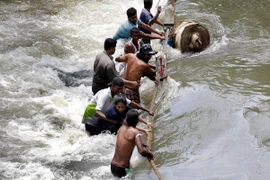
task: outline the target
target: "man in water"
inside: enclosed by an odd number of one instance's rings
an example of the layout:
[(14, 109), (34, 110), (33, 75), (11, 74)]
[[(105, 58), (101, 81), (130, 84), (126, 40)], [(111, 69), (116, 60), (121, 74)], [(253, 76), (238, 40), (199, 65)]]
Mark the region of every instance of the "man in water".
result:
[[(114, 98), (115, 98), (123, 91), (124, 83), (122, 79), (118, 77), (115, 77), (112, 81), (112, 82), (108, 84), (109, 88), (103, 89), (97, 92), (92, 98), (89, 105), (86, 108), (83, 116), (82, 123), (85, 124), (85, 128), (89, 135), (96, 135), (97, 133), (96, 128), (98, 120), (99, 119), (113, 123), (117, 123), (117, 122), (107, 118), (104, 114), (105, 111), (110, 108), (113, 107), (114, 103)], [(138, 109), (148, 112), (149, 116), (155, 114), (151, 111), (134, 102), (127, 99), (128, 104), (132, 107)]]
[[(107, 84), (111, 82), (113, 78), (117, 77), (118, 75), (117, 71), (116, 70), (115, 65), (113, 61), (113, 56), (112, 56), (115, 52), (117, 41), (111, 38), (107, 38), (104, 42), (104, 51), (101, 52), (97, 55), (95, 60), (93, 70), (94, 68), (94, 73), (92, 83), (92, 91), (94, 95), (100, 90), (103, 89), (107, 88)], [(132, 88), (138, 88), (140, 84), (137, 82), (128, 81), (124, 79), (123, 79), (125, 86)]]
[[(144, 23), (149, 25), (150, 27), (155, 23), (163, 27), (163, 25), (159, 20), (158, 22), (158, 17), (161, 11), (161, 7), (160, 6), (157, 8), (157, 12), (155, 16), (152, 15), (151, 10), (153, 4), (153, 0), (144, 0), (144, 9), (142, 9), (139, 19)], [(142, 27), (140, 27), (138, 28), (146, 34), (151, 34), (151, 32), (146, 29)], [(146, 45), (146, 43), (150, 44), (150, 39), (146, 38), (143, 37), (142, 40)]]
[[(125, 54), (132, 53), (134, 54), (138, 52), (140, 48), (143, 43), (140, 38), (141, 38), (140, 31), (137, 27), (133, 27), (135, 28), (132, 28), (130, 33), (131, 37), (131, 40), (126, 43), (124, 47), (124, 52)], [(125, 63), (121, 63), (121, 64), (119, 68), (119, 76), (122, 77), (124, 76), (125, 72)]]
[(130, 158), (132, 154), (133, 150), (135, 146), (136, 145), (138, 149), (138, 152), (143, 156), (148, 158), (149, 160), (154, 158), (154, 157), (149, 147), (142, 142), (138, 129), (135, 128), (138, 122), (138, 119), (139, 115), (138, 111), (132, 109), (128, 111), (126, 120), (127, 124), (127, 126), (124, 125), (118, 130), (116, 144), (115, 148), (115, 152), (111, 163), (111, 171), (113, 175), (120, 178), (126, 176), (126, 172), (130, 167)]
[[(126, 98), (124, 94), (121, 94), (117, 96), (114, 101), (114, 106), (106, 110), (104, 113), (106, 117), (117, 122), (117, 124), (106, 121), (99, 119), (97, 125), (97, 133), (101, 133), (102, 131), (107, 130), (111, 132), (112, 133), (117, 134), (118, 129), (124, 124), (127, 125), (124, 119), (126, 118), (126, 115), (129, 110), (132, 109), (127, 103), (127, 102)], [(139, 115), (139, 122), (141, 122), (145, 124), (149, 127), (152, 127), (151, 123), (148, 122), (141, 117)], [(136, 127), (137, 129), (146, 133), (148, 132), (148, 130), (140, 128), (141, 127)]]
[[(150, 79), (154, 81), (156, 81), (155, 72), (152, 66), (148, 64), (148, 62), (151, 58), (153, 54), (154, 56), (157, 52), (153, 50), (150, 44), (143, 44), (140, 49), (139, 53), (135, 54), (128, 54), (121, 56), (117, 57), (116, 60), (118, 62), (122, 62), (126, 63), (126, 71), (124, 75), (124, 79), (131, 81), (140, 81), (142, 76), (146, 76)], [(126, 88), (125, 87), (124, 92), (127, 98), (137, 103), (140, 103), (140, 98), (139, 91), (138, 87), (137, 89)]]
[(126, 43), (124, 47), (124, 50), (125, 54), (131, 53), (135, 54), (140, 48), (143, 43), (140, 38), (141, 38), (140, 32), (139, 28), (135, 27), (133, 28), (132, 28), (130, 32), (131, 40)]
[(116, 33), (113, 38), (113, 39), (117, 40), (121, 38), (126, 39), (124, 38), (129, 39), (130, 37), (130, 32), (133, 27), (142, 27), (147, 30), (153, 33), (151, 34), (145, 34), (144, 32), (140, 31), (141, 36), (150, 39), (159, 39), (163, 40), (165, 39), (163, 33), (159, 32), (151, 27), (147, 24), (143, 23), (142, 21), (138, 19), (137, 14), (137, 10), (134, 8), (132, 7), (128, 9), (126, 13), (128, 18), (128, 20), (119, 27)]

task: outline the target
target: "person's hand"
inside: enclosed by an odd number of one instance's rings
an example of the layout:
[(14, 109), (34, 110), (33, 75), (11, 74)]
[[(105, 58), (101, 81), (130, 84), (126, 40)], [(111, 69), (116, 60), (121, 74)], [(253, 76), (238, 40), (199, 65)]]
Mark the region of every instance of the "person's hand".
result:
[(148, 161), (150, 161), (154, 159), (154, 155), (152, 153), (148, 158), (147, 156)]
[(148, 161), (150, 161), (154, 159), (154, 156), (151, 150), (149, 149), (147, 150), (149, 154), (147, 156)]
[(155, 76), (155, 81), (154, 81), (156, 85), (158, 85), (160, 81), (160, 78), (156, 77)]
[(140, 81), (131, 81), (130, 88), (133, 89), (139, 89), (140, 85)]
[(158, 5), (157, 9), (157, 13), (160, 14), (161, 10), (162, 10), (160, 5), (159, 7)]
[(148, 133), (152, 131), (149, 129), (143, 129), (143, 131), (146, 135), (150, 134)]
[(160, 38), (160, 40), (165, 40), (165, 36), (163, 35), (161, 35)]
[(154, 115), (154, 112), (152, 111), (148, 111), (148, 114), (152, 116)]
[(149, 122), (147, 122), (147, 125), (150, 129), (152, 126), (153, 125)]

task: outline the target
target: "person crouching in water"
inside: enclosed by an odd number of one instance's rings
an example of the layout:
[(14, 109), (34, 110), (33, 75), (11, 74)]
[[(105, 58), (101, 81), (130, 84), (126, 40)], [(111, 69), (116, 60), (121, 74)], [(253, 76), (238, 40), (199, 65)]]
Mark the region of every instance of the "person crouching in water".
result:
[(118, 130), (116, 142), (115, 151), (111, 164), (111, 171), (113, 175), (120, 178), (126, 176), (126, 171), (128, 171), (130, 167), (130, 160), (133, 150), (136, 144), (138, 151), (142, 156), (146, 157), (150, 160), (154, 158), (154, 156), (151, 151), (149, 147), (142, 142), (139, 132), (139, 130), (135, 128), (139, 120), (139, 118), (138, 120), (139, 115), (138, 111), (132, 109), (127, 112), (126, 123), (127, 121), (127, 126), (124, 125)]
[[(110, 133), (115, 134), (117, 134), (117, 132), (122, 125), (123, 124), (127, 125), (126, 121), (123, 120), (126, 118), (127, 112), (131, 109), (132, 109), (127, 103), (127, 102), (126, 98), (124, 94), (121, 94), (117, 96), (114, 101), (114, 106), (108, 109), (104, 112), (104, 115), (109, 119), (115, 121), (114, 123), (113, 123), (109, 121), (105, 121), (101, 119), (98, 120), (97, 125), (97, 134), (101, 133), (103, 131), (110, 131)], [(151, 123), (148, 123), (147, 121), (140, 117), (138, 117), (139, 121), (145, 124), (149, 127), (151, 127)], [(144, 132), (145, 133), (149, 132), (148, 131), (139, 127), (135, 127), (139, 130)]]

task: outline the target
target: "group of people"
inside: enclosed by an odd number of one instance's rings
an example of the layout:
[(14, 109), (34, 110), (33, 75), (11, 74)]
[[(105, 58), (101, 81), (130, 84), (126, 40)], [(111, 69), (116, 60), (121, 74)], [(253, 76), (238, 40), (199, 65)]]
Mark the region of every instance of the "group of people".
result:
[[(155, 23), (162, 25), (157, 19), (162, 9), (158, 6), (157, 13), (154, 17), (150, 11), (153, 3), (152, 0), (144, 0), (144, 7), (138, 20), (136, 9), (132, 7), (127, 10), (127, 14), (128, 20), (120, 26), (113, 38), (107, 38), (104, 42), (104, 50), (97, 55), (94, 64), (94, 71), (92, 83), (92, 91), (94, 95), (90, 101), (84, 112), (82, 122), (85, 126), (86, 132), (90, 135), (96, 135), (105, 131), (117, 134), (115, 152), (111, 164), (111, 171), (113, 175), (120, 178), (126, 175), (126, 169), (130, 169), (129, 161), (134, 147), (137, 146), (139, 153), (149, 159), (153, 159), (153, 155), (149, 147), (142, 142), (139, 131), (147, 132), (147, 130), (136, 126), (140, 121), (149, 127), (153, 126), (141, 117), (136, 109), (144, 110), (153, 117), (154, 113), (141, 105), (139, 90), (141, 77), (145, 76), (154, 81), (158, 81), (155, 75), (155, 67), (147, 63), (157, 52), (153, 50), (150, 44), (150, 39), (164, 39), (164, 33), (159, 32), (150, 26)], [(115, 61), (125, 63), (125, 67), (119, 72), (117, 72), (112, 56), (115, 52), (117, 41), (119, 38), (130, 39), (125, 45), (124, 50), (125, 54), (116, 58)]]

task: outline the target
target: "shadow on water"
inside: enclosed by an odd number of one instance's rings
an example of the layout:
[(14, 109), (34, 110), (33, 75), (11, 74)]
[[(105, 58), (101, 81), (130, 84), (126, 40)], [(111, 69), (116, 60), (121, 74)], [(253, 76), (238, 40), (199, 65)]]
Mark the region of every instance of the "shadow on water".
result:
[(83, 85), (87, 86), (91, 86), (92, 84), (92, 78), (93, 74), (92, 70), (82, 70), (74, 72), (65, 72), (59, 69), (55, 68), (52, 69), (58, 72), (58, 76), (63, 83), (68, 87), (77, 87), (83, 84)]
[(93, 161), (73, 161), (69, 162), (69, 163), (65, 165), (65, 169), (76, 171), (84, 171), (86, 172), (92, 169), (95, 169), (101, 166), (106, 166), (109, 164), (105, 162)]
[(67, 179), (80, 179), (85, 176), (93, 176), (93, 171), (99, 167), (103, 166), (107, 166), (109, 162), (103, 162), (91, 160), (83, 160), (81, 161), (72, 161), (66, 162), (63, 164), (59, 165), (52, 163), (46, 164), (46, 166), (50, 167), (50, 169), (54, 172), (54, 176), (57, 177), (61, 177)]

